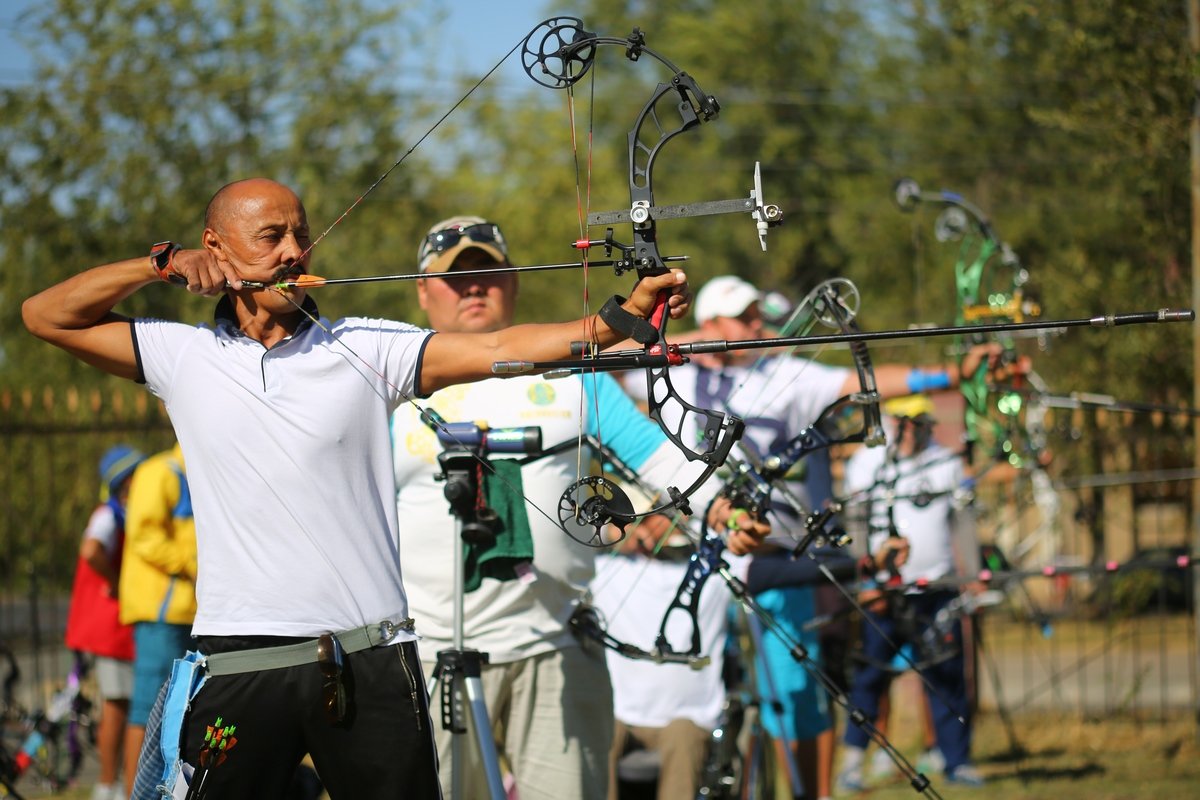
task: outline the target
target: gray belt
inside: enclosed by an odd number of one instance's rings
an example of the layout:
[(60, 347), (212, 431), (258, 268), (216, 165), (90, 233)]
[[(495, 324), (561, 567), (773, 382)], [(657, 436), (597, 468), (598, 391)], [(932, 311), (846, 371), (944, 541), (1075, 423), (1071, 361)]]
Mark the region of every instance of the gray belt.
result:
[[(283, 646), (217, 653), (205, 656), (204, 664), (208, 675), (228, 675), (298, 666), (318, 661), (317, 638), (306, 641)], [(415, 627), (413, 618), (407, 618), (397, 622), (388, 620), (332, 634), (338, 641), (343, 652), (348, 654), (371, 648), (388, 642), (400, 631), (413, 631)]]

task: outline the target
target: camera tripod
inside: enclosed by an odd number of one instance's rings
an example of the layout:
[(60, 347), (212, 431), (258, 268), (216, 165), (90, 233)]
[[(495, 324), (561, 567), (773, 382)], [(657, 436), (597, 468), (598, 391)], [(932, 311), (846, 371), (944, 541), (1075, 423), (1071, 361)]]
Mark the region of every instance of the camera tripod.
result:
[(493, 516), (488, 508), (477, 508), (475, 501), (480, 488), (475, 477), (476, 456), (467, 448), (450, 448), (439, 455), (445, 495), (450, 504), (451, 514), (456, 518), (455, 555), (453, 562), (454, 605), (453, 610), (453, 648), (438, 652), (436, 665), (427, 685), (431, 698), (440, 682), (440, 701), (442, 728), (451, 733), (451, 798), (464, 800), (465, 737), (470, 729), (474, 731), (481, 757), (491, 800), (502, 800), (506, 798), (481, 679), (482, 666), (488, 662), (488, 654), (464, 647), (464, 627), (465, 567), (461, 544), (479, 542), (494, 535), (490, 526)]

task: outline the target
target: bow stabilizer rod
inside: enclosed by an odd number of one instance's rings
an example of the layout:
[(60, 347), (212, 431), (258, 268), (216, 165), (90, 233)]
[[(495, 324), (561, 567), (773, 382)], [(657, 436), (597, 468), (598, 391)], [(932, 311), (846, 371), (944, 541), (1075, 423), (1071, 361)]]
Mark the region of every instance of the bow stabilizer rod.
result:
[(671, 366), (683, 363), (685, 356), (700, 353), (715, 353), (759, 349), (937, 337), (957, 335), (966, 332), (1004, 332), (1076, 328), (1080, 327), (1107, 328), (1127, 325), (1184, 322), (1195, 321), (1195, 311), (1191, 309), (1160, 309), (1151, 311), (1098, 315), (1092, 317), (1012, 323), (996, 323), (981, 325), (864, 331), (801, 337), (785, 337), (739, 340), (714, 340), (680, 344), (668, 344), (665, 352), (648, 352), (640, 350), (612, 351), (584, 358), (540, 362), (520, 361), (500, 361), (493, 364), (492, 373), (502, 375), (527, 373), (536, 371), (617, 370)]

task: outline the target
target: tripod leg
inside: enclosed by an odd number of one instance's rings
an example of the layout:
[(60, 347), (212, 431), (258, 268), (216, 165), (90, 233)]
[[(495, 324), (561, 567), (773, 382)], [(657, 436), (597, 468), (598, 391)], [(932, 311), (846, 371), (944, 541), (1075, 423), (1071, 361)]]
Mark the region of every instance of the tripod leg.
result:
[(450, 734), (451, 800), (465, 800), (466, 735), (470, 730), (474, 730), (488, 789), (488, 797), (492, 800), (505, 800), (506, 796), (481, 679), (481, 666), (486, 656), (476, 651), (451, 650), (438, 652), (438, 663), (429, 686), (431, 696), (437, 683), (441, 683), (442, 710), (441, 717), (442, 729)]
[[(489, 793), (493, 800), (503, 800), (506, 796), (500, 771), (498, 757), (480, 677), (469, 677), (465, 679), (466, 705), (476, 736), (487, 780)], [(455, 794), (456, 800), (463, 795)]]

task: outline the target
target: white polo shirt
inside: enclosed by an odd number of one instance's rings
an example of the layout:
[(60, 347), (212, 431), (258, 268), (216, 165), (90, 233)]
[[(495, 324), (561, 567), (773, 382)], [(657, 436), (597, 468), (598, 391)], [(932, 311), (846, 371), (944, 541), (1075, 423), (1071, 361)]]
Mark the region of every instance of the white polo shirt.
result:
[[(227, 297), (219, 302), (214, 327), (138, 318), (133, 325), (140, 370), (150, 391), (163, 400), (184, 452), (194, 507), (199, 564), (195, 634), (312, 636), (409, 615), (402, 583), (388, 419), (406, 395), (415, 395), (422, 355), (431, 332), (404, 323), (362, 318), (302, 323), (295, 335), (269, 348), (239, 332)], [(304, 306), (315, 314), (317, 306), (308, 298)]]
[[(633, 660), (609, 650), (605, 654), (614, 687), (614, 717), (630, 726), (663, 727), (677, 719), (689, 719), (701, 728), (712, 729), (718, 725), (727, 695), (722, 677), (727, 631), (727, 614), (731, 593), (720, 575), (711, 575), (701, 589), (697, 611), (701, 640), (701, 654), (711, 657), (710, 664), (696, 670), (685, 664)], [(672, 562), (637, 556), (607, 554), (596, 557), (596, 576), (592, 584), (594, 604), (601, 613), (608, 633), (621, 641), (650, 651), (654, 646), (667, 609), (675, 598), (688, 567), (687, 561)], [(675, 652), (687, 652), (691, 642), (691, 622), (685, 610), (675, 609), (667, 619), (666, 637)], [(725, 555), (734, 574), (744, 579), (748, 559)]]
[[(871, 552), (876, 552), (888, 535), (887, 493), (890, 489), (895, 495), (893, 514), (899, 534), (910, 541), (909, 559), (899, 570), (905, 584), (921, 579), (936, 580), (954, 573), (954, 501), (952, 493), (964, 483), (964, 469), (962, 460), (934, 442), (920, 452), (891, 464), (887, 459), (886, 448), (859, 448), (847, 462), (844, 481), (846, 492), (852, 493), (870, 489), (871, 513), (869, 522)], [(916, 502), (920, 494), (928, 494), (932, 499), (923, 505)]]

